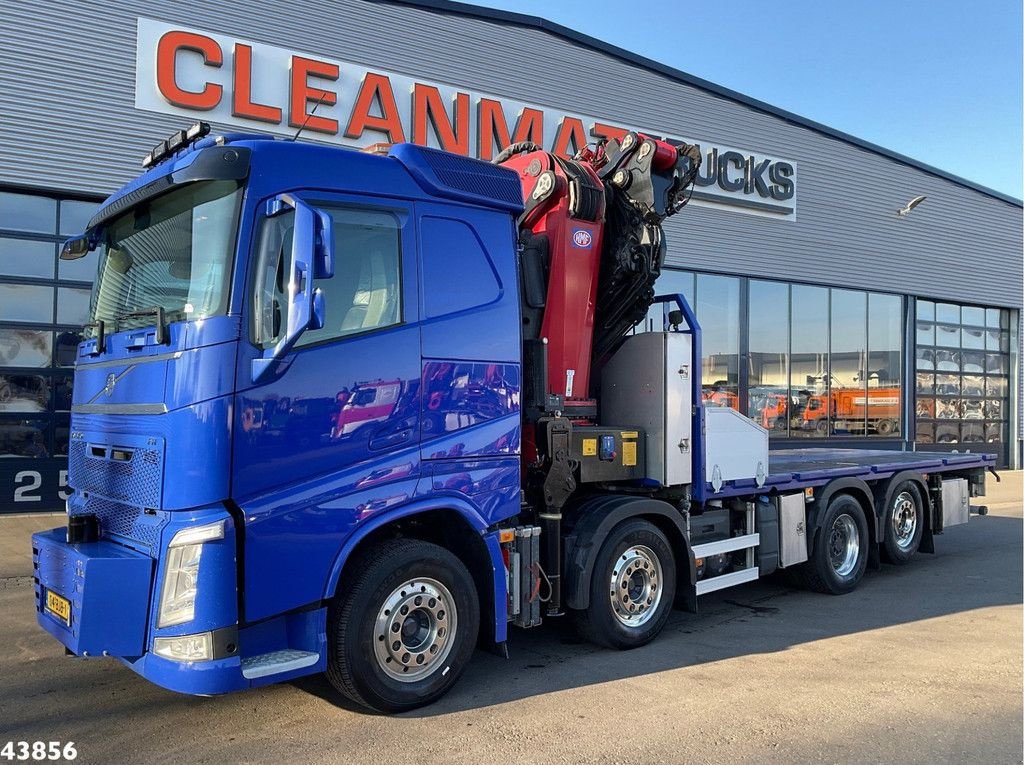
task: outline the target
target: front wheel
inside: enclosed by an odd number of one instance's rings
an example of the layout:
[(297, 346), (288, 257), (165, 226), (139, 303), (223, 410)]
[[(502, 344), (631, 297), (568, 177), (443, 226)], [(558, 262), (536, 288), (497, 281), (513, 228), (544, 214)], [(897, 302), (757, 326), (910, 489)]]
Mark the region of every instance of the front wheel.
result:
[(858, 585), (866, 570), (870, 540), (864, 512), (858, 501), (851, 496), (842, 494), (833, 497), (826, 508), (811, 558), (801, 566), (800, 574), (804, 584), (809, 588), (821, 592), (838, 595), (850, 592)]
[(610, 532), (598, 553), (591, 576), (589, 606), (576, 614), (577, 629), (585, 639), (608, 648), (625, 649), (639, 647), (653, 640), (662, 630), (670, 615), (676, 588), (676, 566), (670, 544), (660, 529), (643, 519), (631, 519), (621, 523)]
[(462, 562), (446, 549), (427, 542), (403, 539), (387, 541), (349, 564), (357, 567), (330, 607), (328, 679), (335, 689), (358, 704), (385, 712), (400, 712), (430, 704), (445, 694), (461, 676), (474, 650), (479, 626), (479, 606), (473, 578)]

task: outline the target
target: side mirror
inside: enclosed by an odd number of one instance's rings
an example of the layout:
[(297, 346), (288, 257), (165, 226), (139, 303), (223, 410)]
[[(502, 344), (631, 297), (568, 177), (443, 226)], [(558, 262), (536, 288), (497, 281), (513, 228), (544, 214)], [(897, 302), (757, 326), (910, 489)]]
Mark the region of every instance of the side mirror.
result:
[(86, 256), (92, 248), (90, 241), (86, 235), (70, 238), (64, 242), (60, 255), (60, 260), (76, 260)]
[(277, 214), (288, 209), (294, 210), (295, 216), (291, 251), (285, 272), (290, 274), (285, 330), (275, 346), (266, 349), (252, 361), (251, 380), (256, 383), (266, 376), (291, 349), (305, 330), (323, 328), (325, 319), (325, 305), (323, 292), (312, 285), (315, 278), (331, 278), (334, 271), (333, 232), (330, 215), (315, 209), (301, 199), (291, 194), (281, 194), (268, 204), (268, 214)]

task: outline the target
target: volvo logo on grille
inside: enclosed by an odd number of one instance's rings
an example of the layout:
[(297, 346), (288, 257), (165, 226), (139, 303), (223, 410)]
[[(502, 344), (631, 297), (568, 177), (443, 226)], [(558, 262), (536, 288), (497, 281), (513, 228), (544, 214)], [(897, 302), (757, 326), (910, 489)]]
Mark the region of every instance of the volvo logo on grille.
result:
[(109, 397), (112, 393), (116, 384), (117, 379), (114, 373), (112, 373), (107, 376), (105, 385), (103, 389), (104, 394)]

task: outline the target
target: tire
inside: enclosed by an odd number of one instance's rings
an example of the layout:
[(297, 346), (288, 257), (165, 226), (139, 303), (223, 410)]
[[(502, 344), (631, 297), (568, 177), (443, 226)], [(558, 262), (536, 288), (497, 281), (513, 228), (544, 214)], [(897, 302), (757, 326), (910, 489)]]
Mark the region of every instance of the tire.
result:
[(868, 548), (870, 541), (867, 524), (863, 510), (857, 500), (847, 494), (838, 494), (831, 499), (824, 513), (811, 558), (798, 569), (798, 576), (804, 587), (824, 593), (839, 595), (848, 593), (855, 589), (863, 577), (868, 561)]
[(474, 580), (463, 563), (444, 547), (417, 540), (388, 540), (348, 563), (356, 569), (335, 597), (329, 611), (327, 679), (336, 690), (359, 705), (383, 712), (402, 712), (437, 701), (452, 688), (467, 666), (475, 647), (479, 628), (480, 610)]
[(896, 424), (893, 420), (887, 419), (881, 419), (876, 424), (876, 432), (881, 435), (889, 435), (894, 433), (896, 429)]
[(577, 630), (584, 639), (602, 646), (621, 650), (639, 647), (653, 640), (663, 629), (671, 613), (676, 589), (676, 564), (670, 544), (662, 531), (649, 522), (641, 519), (631, 519), (622, 522), (611, 531), (598, 552), (590, 581), (588, 608), (575, 613)]
[(884, 523), (884, 549), (888, 562), (899, 565), (907, 563), (917, 551), (922, 540), (925, 521), (925, 507), (919, 487), (914, 482), (906, 481), (898, 485), (892, 493), (892, 498), (885, 510)]

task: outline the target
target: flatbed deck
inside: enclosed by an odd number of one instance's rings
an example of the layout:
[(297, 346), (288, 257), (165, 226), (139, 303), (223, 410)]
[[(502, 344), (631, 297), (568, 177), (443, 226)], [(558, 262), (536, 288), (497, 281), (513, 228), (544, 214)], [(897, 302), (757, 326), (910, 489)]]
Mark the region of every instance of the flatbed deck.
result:
[(867, 480), (887, 478), (901, 471), (911, 470), (922, 473), (955, 471), (981, 468), (994, 469), (996, 458), (993, 454), (969, 452), (957, 453), (917, 451), (913, 452), (826, 448), (773, 450), (769, 452), (769, 473), (763, 485), (758, 487), (754, 480), (727, 481), (717, 493), (708, 487), (708, 497), (723, 497), (771, 491), (789, 491), (821, 486), (839, 477), (855, 477)]

